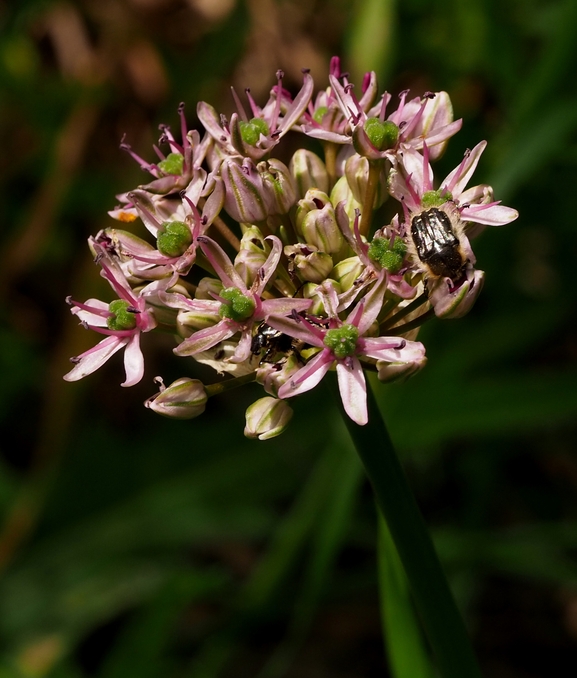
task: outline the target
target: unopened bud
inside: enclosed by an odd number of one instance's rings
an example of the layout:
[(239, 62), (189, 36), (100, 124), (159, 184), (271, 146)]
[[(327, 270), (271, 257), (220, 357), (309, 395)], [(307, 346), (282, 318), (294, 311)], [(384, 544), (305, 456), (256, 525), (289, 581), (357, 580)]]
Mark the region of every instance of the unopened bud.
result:
[(272, 159), (268, 161), (259, 163), (257, 169), (261, 175), (264, 188), (268, 193), (269, 214), (286, 214), (294, 204), (296, 200), (296, 189), (293, 178), (288, 168), (280, 161), (276, 159)]
[(438, 281), (432, 288), (429, 293), (429, 299), (434, 309), (436, 316), (443, 319), (454, 319), (462, 317), (467, 314), (475, 302), (483, 286), (485, 273), (482, 271), (476, 270), (472, 268), (467, 271), (466, 279), (457, 286), (453, 287), (451, 282), (448, 278), (444, 278)]
[(253, 282), (259, 274), (259, 269), (261, 269), (267, 258), (266, 254), (263, 250), (241, 249), (235, 258), (234, 267), (241, 277), (246, 287), (250, 288)]
[(289, 260), (289, 272), (298, 274), (301, 280), (309, 282), (320, 283), (327, 277), (333, 268), (333, 259), (327, 252), (319, 252), (315, 247), (300, 243), (298, 244), (284, 247), (284, 252)]
[[(348, 184), (355, 199), (358, 203), (364, 203), (369, 175), (369, 162), (366, 157), (355, 154), (348, 158), (345, 164), (345, 174)], [(373, 203), (373, 209), (376, 209), (384, 203), (388, 195), (386, 180), (386, 173), (382, 171), (379, 174), (379, 179)]]
[[(187, 378), (176, 379), (168, 388), (161, 385), (160, 392), (146, 401), (145, 406), (164, 416), (177, 419), (193, 419), (204, 412), (207, 400), (207, 395), (203, 384), (199, 380)], [(162, 385), (162, 380), (158, 379)]]
[(361, 275), (365, 268), (358, 256), (354, 256), (344, 259), (337, 264), (336, 264), (331, 273), (331, 278), (338, 282), (343, 292), (349, 290), (355, 282)]
[(199, 282), (196, 289), (195, 294), (196, 299), (214, 300), (221, 293), (223, 286), (222, 282), (216, 278), (208, 277), (204, 277)]
[(228, 214), (236, 221), (246, 223), (252, 223), (264, 221), (269, 213), (269, 204), (267, 198), (267, 192), (264, 187), (262, 179), (251, 159), (245, 158), (242, 164), (237, 160), (232, 158), (226, 158), (222, 163), (220, 172), (225, 185), (225, 192), (224, 207)]
[[(315, 283), (307, 283), (302, 288), (302, 292), (303, 298), (312, 299), (313, 303), (307, 311), (310, 315), (317, 316), (325, 316), (329, 314), (329, 309), (326, 309), (324, 305), (322, 295), (317, 294), (319, 285)], [(337, 281), (329, 279), (325, 279), (324, 284), (331, 284), (336, 291), (337, 295), (342, 293), (342, 289)]]
[[(413, 133), (426, 137), (430, 130), (443, 128), (453, 122), (454, 116), (452, 104), (449, 96), (447, 92), (442, 91), (436, 93), (433, 98), (428, 98), (420, 121)], [(437, 160), (443, 153), (449, 140), (447, 139), (440, 143), (429, 145), (429, 157), (431, 161)]]
[(249, 438), (257, 438), (260, 440), (266, 440), (277, 436), (283, 432), (291, 419), (293, 414), (292, 409), (285, 400), (282, 400), (271, 397), (265, 397), (258, 400), (249, 407), (246, 412), (246, 425), (244, 431), (244, 435)]
[(297, 227), (306, 242), (321, 251), (331, 254), (339, 253), (343, 249), (344, 240), (336, 220), (334, 209), (327, 195), (320, 192), (312, 199), (308, 198), (314, 192), (310, 189), (304, 199), (299, 202), (299, 209), (297, 213)]
[(177, 317), (176, 324), (178, 335), (184, 338), (188, 337), (195, 331), (216, 325), (221, 319), (219, 314), (201, 310), (179, 310)]
[(321, 209), (332, 202), (326, 192), (324, 192), (317, 188), (310, 188), (306, 193), (304, 197), (298, 201), (296, 211), (296, 226), (299, 233), (302, 233), (301, 227), (308, 213), (312, 211)]
[(256, 381), (263, 386), (265, 391), (272, 396), (277, 397), (279, 388), (289, 380), (293, 374), (301, 368), (302, 364), (295, 355), (290, 354), (280, 362), (262, 362), (258, 367), (256, 371)]
[(423, 351), (423, 355), (414, 359), (409, 361), (387, 362), (381, 360), (377, 361), (377, 368), (379, 380), (384, 383), (391, 383), (395, 382), (400, 383), (406, 380), (415, 374), (423, 368), (427, 361)]
[(350, 222), (354, 223), (356, 211), (362, 207), (361, 202), (356, 200), (347, 180), (346, 176), (342, 176), (336, 183), (331, 191), (330, 198), (331, 202), (335, 207), (341, 202), (345, 212), (349, 218)]
[(289, 167), (291, 173), (296, 183), (298, 198), (303, 199), (309, 189), (315, 188), (322, 192), (327, 193), (329, 189), (329, 183), (328, 174), (325, 166), (322, 160), (314, 153), (306, 149), (298, 149), (294, 154), (290, 162)]

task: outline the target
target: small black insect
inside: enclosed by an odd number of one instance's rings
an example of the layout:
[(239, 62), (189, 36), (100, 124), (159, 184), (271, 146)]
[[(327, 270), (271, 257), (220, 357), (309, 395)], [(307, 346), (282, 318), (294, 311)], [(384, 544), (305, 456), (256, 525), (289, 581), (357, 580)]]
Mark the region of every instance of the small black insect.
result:
[(264, 321), (259, 324), (256, 334), (252, 337), (251, 346), (251, 351), (253, 355), (257, 355), (264, 351), (264, 353), (260, 359), (260, 363), (267, 362), (274, 362), (274, 358), (279, 354), (289, 355), (294, 349), (294, 339), (288, 335), (280, 331), (275, 329)]
[(411, 221), (411, 235), (417, 255), (428, 278), (436, 279), (444, 277), (449, 277), (455, 285), (462, 280), (468, 260), (462, 248), (458, 233), (460, 229), (460, 224), (454, 224), (446, 212), (437, 208), (431, 208), (414, 216)]

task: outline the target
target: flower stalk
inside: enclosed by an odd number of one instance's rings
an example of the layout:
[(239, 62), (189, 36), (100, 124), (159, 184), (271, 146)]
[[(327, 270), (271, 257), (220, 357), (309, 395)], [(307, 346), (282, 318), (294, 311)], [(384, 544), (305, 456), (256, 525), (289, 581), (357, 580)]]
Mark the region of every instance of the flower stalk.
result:
[(388, 526), (408, 579), (413, 598), (424, 629), (434, 654), (442, 678), (482, 678), (464, 623), (456, 605), (430, 535), (400, 463), (369, 384), (367, 391), (369, 422), (366, 426), (358, 426), (347, 415), (343, 418), (373, 488), (378, 506)]

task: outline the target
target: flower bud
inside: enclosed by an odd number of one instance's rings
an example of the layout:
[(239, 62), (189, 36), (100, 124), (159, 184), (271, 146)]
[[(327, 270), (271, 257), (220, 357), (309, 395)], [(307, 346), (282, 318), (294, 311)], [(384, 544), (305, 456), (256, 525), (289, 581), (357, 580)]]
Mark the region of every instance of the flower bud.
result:
[[(302, 288), (303, 298), (313, 300), (311, 307), (306, 311), (311, 315), (328, 315), (328, 309), (326, 309), (323, 302), (322, 295), (317, 294), (319, 285), (315, 283), (307, 283)], [(336, 290), (337, 295), (342, 293), (339, 283), (334, 280), (326, 279), (323, 284), (330, 284)]]
[(339, 203), (343, 203), (343, 208), (349, 219), (352, 225), (354, 222), (356, 211), (362, 207), (361, 202), (356, 200), (347, 180), (346, 176), (342, 176), (336, 183), (331, 191), (330, 198), (332, 204), (336, 207)]
[(325, 252), (319, 252), (314, 247), (301, 243), (284, 247), (284, 252), (289, 260), (289, 274), (296, 272), (303, 281), (321, 283), (329, 274), (333, 267), (333, 261), (331, 256)]
[(259, 270), (263, 265), (268, 257), (263, 250), (241, 249), (235, 258), (234, 267), (241, 277), (246, 287), (250, 288), (257, 275)]
[[(435, 97), (428, 99), (419, 124), (414, 131), (415, 134), (426, 136), (430, 130), (443, 128), (453, 122), (454, 116), (452, 104), (449, 96), (447, 92), (442, 91), (436, 93)], [(443, 142), (431, 145), (429, 143), (429, 157), (431, 161), (437, 160), (443, 153), (449, 140), (445, 139)]]
[(476, 270), (471, 267), (466, 274), (466, 279), (456, 287), (452, 287), (452, 282), (447, 278), (443, 278), (436, 283), (429, 292), (429, 300), (433, 307), (437, 317), (444, 319), (449, 319), (460, 318), (467, 314), (472, 307), (478, 296), (483, 286), (485, 273), (482, 271)]
[(290, 171), (295, 181), (299, 200), (303, 198), (309, 189), (315, 188), (325, 193), (329, 191), (329, 183), (328, 174), (325, 166), (322, 160), (314, 153), (306, 149), (298, 149), (294, 154), (289, 164)]
[(391, 383), (395, 382), (400, 383), (404, 381), (418, 372), (425, 366), (427, 359), (423, 352), (422, 358), (417, 357), (413, 360), (409, 361), (387, 362), (382, 360), (377, 361), (378, 379), (384, 383)]
[(207, 400), (207, 396), (203, 383), (197, 379), (183, 378), (178, 379), (166, 388), (161, 379), (157, 378), (161, 385), (159, 393), (144, 402), (145, 406), (164, 416), (177, 419), (193, 419), (204, 412)]
[(277, 436), (283, 432), (292, 417), (293, 413), (292, 409), (285, 400), (281, 400), (271, 397), (265, 397), (258, 400), (249, 407), (246, 412), (246, 425), (244, 431), (244, 435), (249, 438), (257, 438), (260, 440), (266, 440)]
[(184, 338), (188, 338), (192, 332), (216, 325), (221, 319), (219, 314), (201, 310), (180, 310), (177, 315), (176, 324), (178, 335)]
[(264, 188), (268, 193), (269, 214), (286, 214), (294, 204), (296, 200), (296, 188), (291, 173), (284, 163), (276, 159), (269, 159), (271, 160), (261, 162), (257, 165), (257, 169), (261, 175)]
[(344, 259), (337, 264), (336, 264), (331, 273), (330, 277), (338, 282), (343, 292), (349, 290), (355, 282), (361, 275), (365, 268), (357, 255)]
[(327, 193), (315, 188), (311, 188), (306, 193), (304, 197), (298, 201), (296, 211), (296, 217), (295, 219), (297, 231), (302, 234), (302, 225), (307, 215), (311, 211), (321, 209), (331, 202)]
[(242, 164), (236, 159), (226, 158), (222, 163), (220, 172), (225, 185), (224, 207), (227, 212), (236, 222), (251, 223), (264, 221), (269, 213), (268, 193), (263, 186), (263, 181), (253, 162), (246, 157)]
[[(345, 165), (345, 175), (351, 191), (356, 201), (362, 204), (365, 197), (369, 174), (369, 162), (366, 157), (355, 154), (348, 158)], [(388, 195), (385, 172), (380, 171), (379, 176), (379, 180), (373, 203), (373, 209), (376, 209), (384, 203)]]
[(222, 282), (216, 278), (208, 277), (204, 277), (199, 282), (196, 289), (195, 296), (196, 299), (214, 300), (216, 297), (220, 296), (223, 286)]
[(337, 223), (333, 206), (328, 200), (326, 195), (327, 201), (321, 208), (313, 209), (297, 214), (297, 225), (300, 216), (302, 217), (300, 221), (300, 231), (307, 244), (315, 246), (318, 250), (332, 254), (337, 254), (342, 250), (345, 242)]
[(295, 355), (288, 355), (286, 359), (280, 362), (262, 362), (258, 367), (256, 371), (256, 381), (263, 386), (265, 391), (271, 396), (278, 397), (278, 391), (281, 386), (289, 380), (292, 375), (303, 366)]

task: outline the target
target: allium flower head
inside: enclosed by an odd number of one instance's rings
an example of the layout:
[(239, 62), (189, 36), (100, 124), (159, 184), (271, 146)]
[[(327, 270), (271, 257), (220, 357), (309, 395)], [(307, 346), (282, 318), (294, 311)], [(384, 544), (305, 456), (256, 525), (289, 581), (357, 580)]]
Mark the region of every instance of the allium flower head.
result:
[[(432, 318), (459, 318), (470, 310), (481, 291), (485, 274), (478, 270), (470, 239), (488, 225), (503, 225), (514, 220), (518, 212), (495, 201), (490, 185), (469, 185), (486, 142), (480, 142), (444, 180), (436, 184), (431, 164), (442, 154), (449, 139), (461, 128), (462, 120), (454, 120), (449, 94), (441, 92), (409, 98), (407, 91), (394, 98), (386, 92), (379, 97), (375, 72), (366, 73), (357, 95), (335, 56), (328, 71), (329, 86), (313, 97), (314, 81), (305, 68), (301, 88), (294, 97), (284, 88), (280, 70), (267, 102), (261, 108), (246, 89), (246, 99), (232, 91), (237, 110), (228, 120), (207, 103), (199, 102), (197, 110), (202, 130), (188, 130), (182, 104), (179, 109), (180, 135), (163, 126), (154, 164), (143, 159), (123, 141), (122, 146), (153, 179), (116, 197), (121, 204), (108, 213), (123, 227), (106, 227), (88, 243), (117, 298), (112, 301), (69, 302), (83, 325), (105, 336), (99, 344), (72, 360), (76, 365), (64, 378), (73, 381), (92, 373), (117, 351), (125, 348), (126, 387), (142, 379), (144, 362), (139, 335), (157, 329), (174, 334), (174, 354), (216, 370), (215, 383), (206, 384), (186, 375), (147, 400), (149, 409), (178, 419), (200, 416), (211, 397), (254, 380), (266, 393), (247, 409), (245, 435), (263, 440), (282, 433), (293, 413), (287, 401), (316, 387), (328, 372), (335, 369), (344, 410), (359, 426), (368, 423), (365, 371), (374, 371), (383, 382), (402, 381), (426, 366), (425, 347), (416, 340), (421, 325)], [(290, 132), (320, 140), (321, 154), (310, 149), (310, 141), (284, 155), (283, 140)], [(384, 224), (378, 216), (385, 200), (391, 219)], [(131, 224), (144, 226), (144, 237), (130, 230)]]

